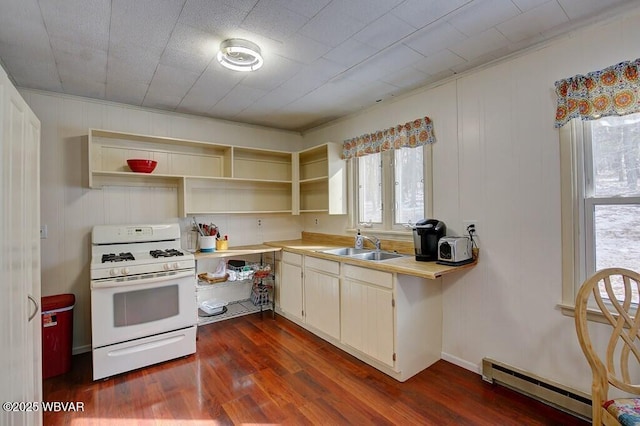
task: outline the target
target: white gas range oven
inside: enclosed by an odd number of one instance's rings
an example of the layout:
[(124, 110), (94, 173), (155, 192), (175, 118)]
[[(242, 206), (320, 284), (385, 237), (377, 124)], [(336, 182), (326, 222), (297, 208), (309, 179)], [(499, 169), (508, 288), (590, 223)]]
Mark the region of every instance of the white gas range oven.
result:
[(197, 324), (195, 259), (192, 254), (181, 249), (179, 224), (139, 225), (98, 225), (93, 228), (92, 235), (91, 287), (93, 378), (95, 380), (194, 353), (196, 348), (196, 330)]

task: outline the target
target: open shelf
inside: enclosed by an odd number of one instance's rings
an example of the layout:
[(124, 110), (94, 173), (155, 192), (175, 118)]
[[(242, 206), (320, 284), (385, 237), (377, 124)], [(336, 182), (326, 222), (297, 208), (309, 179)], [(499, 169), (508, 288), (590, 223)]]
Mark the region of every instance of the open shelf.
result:
[(233, 178), (240, 179), (270, 181), (286, 181), (291, 182), (292, 178), (292, 154), (287, 152), (272, 151), (249, 148), (234, 147), (233, 152)]
[(299, 177), (300, 181), (310, 180), (308, 179), (326, 178), (328, 169), (328, 156), (327, 145), (320, 145), (320, 146), (300, 152), (299, 157), (299, 162), (300, 166)]
[(154, 174), (128, 172), (108, 171), (92, 171), (92, 188), (100, 188), (104, 186), (113, 185), (140, 186), (178, 187), (182, 181), (182, 176), (152, 173)]
[(294, 163), (297, 167), (297, 180), (294, 184), (294, 204), (293, 208), (294, 214), (309, 212), (326, 212), (330, 214), (347, 214), (346, 191), (346, 162), (340, 159), (339, 152), (340, 146), (332, 143), (326, 143), (297, 153)]
[[(111, 171), (111, 179), (120, 176), (123, 180), (128, 179), (130, 174), (139, 175), (141, 173), (132, 173), (127, 164), (127, 159), (136, 158), (154, 160), (158, 162), (155, 170), (147, 176), (170, 176), (181, 177), (190, 176), (231, 177), (231, 146), (200, 143), (193, 141), (188, 141), (90, 129), (89, 134), (89, 146), (88, 150), (90, 171), (89, 175), (90, 187), (97, 187), (98, 182), (93, 182), (93, 177), (99, 175), (104, 176)], [(123, 172), (127, 174), (118, 175), (114, 172)]]
[(300, 184), (300, 211), (328, 211), (329, 207), (329, 199), (328, 182), (325, 178), (324, 180), (318, 180), (308, 181)]
[(193, 214), (202, 212), (215, 213), (230, 213), (271, 211), (276, 212), (291, 212), (291, 182), (265, 182), (227, 179), (223, 180), (215, 180), (186, 178), (185, 183), (185, 214)]
[[(219, 144), (189, 140), (152, 136), (96, 129), (89, 129), (88, 142), (88, 185), (91, 189), (106, 186), (148, 186), (177, 188), (179, 216), (217, 214), (274, 213), (327, 212), (331, 214), (346, 214), (346, 183), (345, 162), (339, 158), (340, 147), (336, 144), (328, 143), (294, 153), (281, 151)], [(132, 173), (127, 164), (127, 160), (133, 158), (156, 160), (158, 164), (152, 173)]]
[(198, 325), (200, 326), (236, 317), (259, 312), (271, 311), (271, 304), (261, 306), (263, 307), (254, 305), (250, 299), (246, 299), (229, 303), (227, 306), (227, 311), (221, 314), (207, 317), (199, 316), (198, 319)]
[[(273, 309), (275, 282), (275, 262), (274, 247), (262, 246), (246, 246), (242, 248), (231, 248), (228, 252), (200, 253), (196, 254), (196, 262), (197, 270), (201, 270), (206, 267), (213, 267), (213, 264), (201, 264), (200, 260), (222, 258), (231, 255), (235, 258), (244, 259), (255, 271), (254, 264), (270, 266), (271, 272), (265, 276), (257, 276), (252, 273), (243, 277), (251, 277), (247, 279), (212, 283), (199, 279), (195, 287), (197, 305), (200, 306), (203, 302), (214, 299), (227, 302), (226, 311), (218, 315), (206, 316), (200, 316), (201, 312), (198, 308), (198, 326), (239, 316)], [(252, 295), (256, 284), (267, 288), (269, 304), (255, 305), (252, 300)], [(235, 268), (236, 274), (244, 272), (239, 268)], [(271, 261), (265, 259), (265, 254), (269, 254)], [(259, 255), (259, 261), (257, 261), (257, 255)]]

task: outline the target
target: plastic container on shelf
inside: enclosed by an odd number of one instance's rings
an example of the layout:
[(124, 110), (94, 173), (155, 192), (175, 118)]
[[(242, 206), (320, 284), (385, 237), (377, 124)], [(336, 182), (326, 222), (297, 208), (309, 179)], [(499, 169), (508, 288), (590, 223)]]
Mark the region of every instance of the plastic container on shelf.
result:
[(42, 297), (42, 373), (44, 379), (66, 373), (71, 369), (73, 329), (73, 310), (75, 302), (75, 296), (72, 294), (59, 294), (61, 295), (48, 296)]
[(199, 308), (207, 315), (211, 316), (220, 314), (225, 312), (228, 303), (227, 301), (215, 298), (211, 298), (213, 299), (206, 300), (199, 304)]

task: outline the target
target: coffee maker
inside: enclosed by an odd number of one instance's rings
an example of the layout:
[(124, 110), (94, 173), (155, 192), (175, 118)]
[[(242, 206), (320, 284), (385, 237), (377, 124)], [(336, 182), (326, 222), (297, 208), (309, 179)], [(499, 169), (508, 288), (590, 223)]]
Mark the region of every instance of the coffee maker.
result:
[(443, 222), (436, 219), (423, 219), (418, 221), (413, 228), (413, 234), (415, 253), (417, 261), (438, 261), (438, 240), (446, 235), (446, 226)]

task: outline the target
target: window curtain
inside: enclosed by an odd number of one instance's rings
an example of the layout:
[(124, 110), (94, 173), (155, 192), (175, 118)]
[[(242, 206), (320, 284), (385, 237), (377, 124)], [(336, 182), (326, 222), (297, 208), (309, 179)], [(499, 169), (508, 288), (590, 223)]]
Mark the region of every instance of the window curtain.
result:
[(384, 151), (406, 147), (416, 147), (435, 142), (435, 137), (433, 131), (433, 125), (430, 117), (425, 117), (386, 129), (367, 134), (343, 141), (343, 148), (342, 159), (348, 159), (354, 157), (359, 157)]
[(640, 112), (640, 58), (633, 61), (626, 61), (602, 70), (561, 80), (555, 83), (557, 98), (557, 104), (555, 128), (561, 127), (573, 118), (579, 117), (584, 120), (591, 120), (607, 116), (620, 116)]

